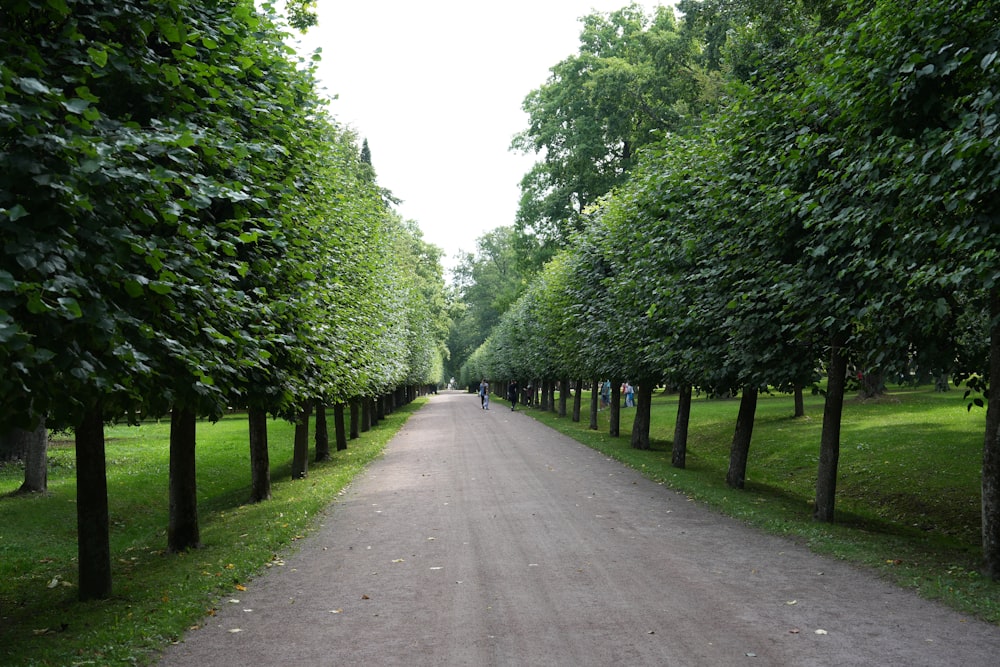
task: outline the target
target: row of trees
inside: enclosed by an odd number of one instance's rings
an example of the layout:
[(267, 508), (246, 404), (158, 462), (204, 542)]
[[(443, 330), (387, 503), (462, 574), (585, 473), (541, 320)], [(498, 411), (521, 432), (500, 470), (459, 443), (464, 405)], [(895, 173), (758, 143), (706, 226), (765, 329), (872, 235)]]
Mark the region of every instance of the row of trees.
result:
[[(216, 418), (232, 407), (250, 411), (254, 499), (268, 498), (266, 415), (304, 420), (312, 404), (343, 404), (392, 394), (399, 387), (440, 382), (447, 324), (439, 253), (393, 211), (391, 196), (378, 186), (368, 152), (329, 115), (314, 79), (312, 61), (301, 62), (286, 42), (290, 30), (273, 8), (246, 0), (168, 0), (162, 3), (13, 0), (0, 9), (0, 216), (0, 429), (72, 428), (76, 442), (81, 598), (106, 597), (111, 585), (103, 427), (107, 422), (171, 414), (170, 549), (197, 546), (194, 422), (199, 417)], [(308, 3), (299, 2), (290, 14), (297, 25), (309, 24)], [(306, 474), (297, 450), (294, 470)]]
[[(816, 520), (833, 521), (842, 404), (849, 377), (949, 373), (985, 395), (1000, 382), (1000, 262), (998, 258), (998, 103), (1000, 24), (994, 5), (972, 0), (934, 0), (917, 4), (894, 0), (784, 1), (691, 0), (678, 4), (686, 19), (672, 31), (662, 9), (638, 36), (616, 45), (654, 54), (652, 44), (683, 43), (686, 49), (672, 65), (657, 65), (663, 102), (684, 110), (671, 90), (683, 90), (704, 103), (704, 113), (679, 115), (648, 133), (633, 121), (634, 136), (621, 133), (608, 111), (616, 95), (622, 115), (652, 108), (639, 96), (612, 92), (601, 98), (611, 64), (624, 68), (629, 56), (591, 59), (570, 78), (564, 67), (592, 53), (594, 26), (618, 26), (609, 36), (628, 34), (622, 24), (637, 8), (585, 20), (580, 55), (553, 68), (549, 82), (525, 102), (529, 109), (552, 91), (578, 88), (596, 95), (568, 111), (578, 115), (560, 128), (592, 127), (608, 144), (574, 160), (548, 150), (544, 163), (598, 174), (627, 153), (633, 163), (599, 201), (549, 188), (526, 187), (527, 200), (594, 204), (575, 210), (580, 232), (543, 238), (524, 233), (520, 243), (557, 251), (463, 367), (467, 376), (563, 379), (610, 377), (614, 385), (627, 378), (642, 387), (631, 442), (648, 447), (648, 387), (661, 382), (681, 390), (673, 462), (683, 468), (691, 387), (714, 393), (740, 392), (741, 402), (727, 482), (743, 487), (758, 392), (793, 391), (825, 380), (826, 399), (814, 507)], [(1000, 404), (987, 405), (983, 465), (983, 549), (986, 574), (1000, 578)], [(535, 118), (528, 135), (547, 148)], [(524, 205), (522, 222), (540, 209)], [(556, 119), (555, 109), (537, 112)]]

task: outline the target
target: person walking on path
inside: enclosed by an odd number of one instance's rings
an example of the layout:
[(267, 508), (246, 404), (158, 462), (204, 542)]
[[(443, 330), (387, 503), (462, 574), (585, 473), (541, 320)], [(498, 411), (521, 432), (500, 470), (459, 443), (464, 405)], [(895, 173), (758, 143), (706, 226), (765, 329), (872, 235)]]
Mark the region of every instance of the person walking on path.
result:
[(509, 384), (507, 390), (507, 397), (511, 404), (511, 411), (515, 411), (518, 400), (518, 384), (516, 380), (512, 379)]
[(480, 384), (479, 395), (480, 393), (481, 403), (482, 409), (487, 410), (489, 409), (489, 384), (484, 378)]

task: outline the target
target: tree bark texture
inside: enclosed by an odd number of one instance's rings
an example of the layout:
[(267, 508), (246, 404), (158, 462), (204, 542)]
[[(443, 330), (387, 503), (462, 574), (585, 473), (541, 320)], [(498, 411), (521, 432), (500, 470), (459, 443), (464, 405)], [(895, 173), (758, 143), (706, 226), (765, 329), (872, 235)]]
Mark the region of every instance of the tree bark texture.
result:
[(592, 380), (591, 385), (590, 408), (590, 415), (589, 430), (598, 430), (599, 390), (599, 380)]
[(678, 405), (672, 450), (672, 466), (682, 469), (686, 467), (686, 453), (692, 395), (692, 385), (684, 384), (679, 389)]
[(570, 384), (568, 379), (564, 377), (559, 382), (560, 389), (559, 393), (558, 414), (561, 417), (567, 417), (567, 403), (570, 390), (569, 385)]
[(619, 437), (620, 433), (621, 413), (621, 381), (613, 378), (611, 382), (609, 421), (609, 435), (612, 437)]
[(298, 418), (295, 425), (293, 449), (292, 479), (301, 479), (306, 477), (308, 473), (308, 443), (309, 421), (311, 406), (309, 402), (306, 402), (300, 411)]
[(48, 443), (47, 430), (44, 418), (33, 431), (27, 431), (20, 429), (15, 429), (5, 438), (15, 441), (14, 448), (23, 451), (25, 467), (24, 481), (15, 494), (47, 493), (47, 447)]
[(548, 399), (550, 394), (549, 389), (550, 380), (543, 379), (540, 384), (541, 386), (540, 397), (538, 405), (542, 411), (548, 411), (549, 409)]
[(314, 429), (315, 457), (315, 461), (327, 461), (331, 459), (329, 437), (325, 404), (317, 402)]
[(804, 400), (802, 387), (798, 385), (794, 387), (794, 417), (798, 418), (805, 416)]
[(557, 412), (557, 407), (555, 399), (555, 395), (557, 383), (555, 380), (549, 381), (548, 387), (549, 395), (547, 399), (547, 405), (549, 410), (553, 412)]
[(982, 542), (984, 558), (984, 574), (994, 580), (1000, 579), (1000, 288), (994, 288), (990, 294), (990, 309), (992, 325), (990, 335), (989, 374), (988, 380), (991, 394), (987, 404), (986, 429), (984, 441), (981, 492), (982, 514)]
[(729, 467), (726, 478), (727, 485), (732, 488), (743, 489), (745, 484), (748, 455), (752, 438), (758, 394), (758, 387), (744, 387), (742, 392), (735, 430), (731, 446)]
[(265, 410), (261, 408), (250, 408), (248, 412), (251, 471), (251, 487), (250, 502), (254, 503), (270, 499), (271, 495), (271, 487), (267, 427), (267, 415)]
[(171, 413), (169, 472), (169, 513), (167, 543), (168, 551), (179, 552), (200, 547), (200, 534), (197, 507), (196, 456), (196, 417), (192, 411), (175, 407)]
[(360, 434), (359, 431), (360, 425), (359, 423), (360, 407), (358, 399), (353, 399), (349, 402), (350, 418), (350, 439), (358, 439)]
[[(636, 449), (647, 450), (651, 448), (649, 433), (650, 431), (651, 400), (654, 387), (652, 381), (644, 381), (639, 384), (636, 393), (636, 409), (631, 436), (631, 446)], [(612, 400), (612, 407), (618, 401)]]
[(347, 449), (347, 437), (345, 424), (344, 403), (338, 403), (334, 405), (334, 419), (336, 448), (339, 452)]
[(816, 492), (813, 514), (815, 520), (830, 523), (834, 521), (834, 513), (837, 472), (839, 458), (840, 436), (847, 368), (847, 357), (843, 348), (843, 338), (835, 337), (832, 344), (827, 393), (825, 401)]
[(75, 432), (77, 480), (78, 559), (79, 577), (79, 598), (83, 601), (109, 598), (112, 590), (109, 531), (109, 520), (103, 416), (100, 408), (97, 404), (89, 410)]
[(361, 424), (360, 428), (361, 432), (368, 432), (371, 428), (371, 401), (366, 398), (360, 399), (361, 409)]
[(583, 380), (577, 380), (575, 383), (575, 390), (572, 415), (572, 422), (580, 422), (581, 418), (582, 396)]

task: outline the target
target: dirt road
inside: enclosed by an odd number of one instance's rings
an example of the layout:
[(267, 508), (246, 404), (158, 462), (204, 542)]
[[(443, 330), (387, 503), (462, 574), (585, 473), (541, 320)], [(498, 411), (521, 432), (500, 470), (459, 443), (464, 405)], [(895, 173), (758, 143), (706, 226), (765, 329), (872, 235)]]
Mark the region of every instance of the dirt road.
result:
[(166, 652), (160, 667), (190, 666), (235, 667), (366, 665), (554, 665), (759, 666), (769, 665), (994, 666), (1000, 663), (1000, 630), (920, 599), (842, 563), (824, 559), (779, 538), (761, 535), (699, 506), (495, 401), (487, 412), (474, 394), (444, 393), (415, 414), (377, 462), (332, 506), (319, 529), (292, 554), (234, 599), (220, 602), (219, 613)]

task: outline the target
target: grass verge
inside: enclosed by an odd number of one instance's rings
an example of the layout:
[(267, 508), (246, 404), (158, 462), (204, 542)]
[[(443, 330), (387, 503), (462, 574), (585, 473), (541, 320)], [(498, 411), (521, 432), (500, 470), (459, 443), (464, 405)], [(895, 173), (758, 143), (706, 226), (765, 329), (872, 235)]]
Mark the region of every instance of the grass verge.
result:
[[(712, 508), (755, 527), (807, 545), (811, 550), (872, 569), (899, 585), (988, 622), (1000, 625), (1000, 583), (981, 577), (980, 497), (982, 446), (985, 423), (984, 410), (968, 410), (960, 392), (935, 393), (932, 388), (899, 388), (877, 401), (847, 401), (843, 420), (835, 524), (816, 523), (811, 517), (822, 423), (822, 397), (806, 397), (806, 417), (794, 418), (791, 396), (767, 395), (760, 397), (744, 490), (733, 490), (724, 483), (739, 400), (696, 398), (692, 406), (686, 469), (675, 469), (670, 462), (677, 403), (676, 396), (658, 394), (654, 397), (651, 424), (652, 450), (642, 451), (629, 447), (634, 410), (622, 409), (620, 437), (608, 436), (608, 410), (599, 413), (599, 431), (589, 430), (586, 413), (579, 423), (531, 408), (526, 413), (567, 435)], [(589, 406), (589, 392), (585, 392), (583, 404)]]
[(198, 495), (202, 548), (179, 555), (165, 552), (168, 517), (168, 465), (169, 423), (148, 423), (135, 427), (113, 427), (106, 430), (114, 596), (104, 601), (80, 603), (74, 583), (77, 573), (74, 451), (72, 441), (55, 439), (50, 446), (49, 494), (30, 497), (10, 497), (24, 477), (18, 466), (0, 467), (0, 664), (7, 666), (148, 665), (162, 647), (211, 614), (218, 599), (235, 594), (251, 578), (282, 563), (282, 556), (317, 525), (317, 517), (370, 461), (378, 457), (391, 438), (426, 398), (399, 409), (323, 464), (310, 461), (308, 478), (291, 481), (293, 426), (280, 420), (269, 422), (269, 452), (272, 463), (272, 500), (248, 505), (250, 472), (246, 416), (238, 415), (198, 425)]

